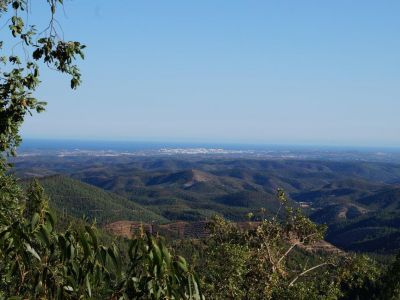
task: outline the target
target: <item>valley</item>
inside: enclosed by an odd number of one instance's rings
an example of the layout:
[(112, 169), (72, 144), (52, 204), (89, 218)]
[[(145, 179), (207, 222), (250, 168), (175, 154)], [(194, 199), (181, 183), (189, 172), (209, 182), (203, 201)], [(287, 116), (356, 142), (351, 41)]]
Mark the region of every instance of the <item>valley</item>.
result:
[[(85, 217), (104, 226), (118, 222), (144, 223), (148, 225), (164, 226), (181, 222), (197, 224), (206, 221), (216, 214), (237, 222), (255, 221), (280, 215), (279, 202), (276, 198), (276, 190), (281, 187), (288, 196), (293, 206), (301, 209), (316, 222), (328, 225), (326, 240), (341, 249), (360, 252), (393, 253), (400, 249), (400, 165), (395, 163), (362, 161), (345, 161), (293, 159), (237, 158), (216, 156), (206, 157), (202, 155), (134, 156), (65, 156), (46, 155), (33, 157), (19, 157), (14, 163), (15, 174), (25, 183), (33, 177), (39, 178), (51, 200), (51, 204), (57, 211), (79, 218)], [(249, 221), (248, 213), (253, 213)]]

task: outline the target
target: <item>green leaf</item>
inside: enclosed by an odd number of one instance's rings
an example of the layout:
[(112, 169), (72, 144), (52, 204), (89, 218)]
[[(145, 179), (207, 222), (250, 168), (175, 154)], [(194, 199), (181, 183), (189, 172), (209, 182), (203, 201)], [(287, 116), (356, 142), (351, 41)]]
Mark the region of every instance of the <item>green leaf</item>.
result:
[(84, 251), (84, 255), (85, 259), (89, 256), (91, 251), (90, 250), (89, 244), (88, 244), (85, 234), (81, 233), (80, 236), (80, 240)]
[(33, 249), (27, 242), (25, 245), (27, 251), (30, 253), (36, 258), (40, 261), (41, 261), (41, 259), (39, 255), (38, 254), (35, 249)]
[(94, 249), (97, 249), (98, 248), (98, 244), (97, 237), (92, 227), (88, 226), (85, 227), (86, 230), (89, 234), (91, 238)]
[(67, 292), (72, 292), (75, 290), (70, 286), (64, 286), (64, 290), (69, 291)]
[(177, 266), (178, 264), (179, 268), (185, 272), (188, 272), (188, 268), (187, 263), (185, 259), (183, 257), (179, 256), (177, 262)]
[(39, 215), (38, 213), (34, 213), (33, 217), (32, 215), (31, 225), (32, 231), (35, 228), (39, 220)]
[(86, 275), (85, 280), (85, 282), (89, 296), (90, 297), (92, 297), (91, 285), (90, 284), (89, 277), (90, 276)]
[(36, 235), (40, 240), (41, 241), (48, 247), (49, 247), (51, 243), (50, 242), (50, 235), (46, 227), (42, 225), (43, 226), (40, 226), (39, 230)]
[(55, 218), (53, 214), (51, 212), (47, 211), (46, 214), (46, 221), (47, 219), (50, 223), (52, 228), (56, 227), (55, 226)]

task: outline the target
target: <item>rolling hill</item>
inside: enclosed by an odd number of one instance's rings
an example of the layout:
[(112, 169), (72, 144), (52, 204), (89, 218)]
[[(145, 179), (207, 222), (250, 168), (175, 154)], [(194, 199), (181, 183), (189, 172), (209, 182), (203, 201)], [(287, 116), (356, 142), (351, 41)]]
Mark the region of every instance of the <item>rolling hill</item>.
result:
[(50, 199), (50, 203), (51, 207), (64, 214), (70, 215), (76, 218), (86, 217), (90, 220), (96, 219), (99, 224), (104, 224), (122, 219), (136, 221), (165, 223), (166, 219), (143, 207), (118, 195), (112, 193), (68, 177), (56, 175), (42, 178), (41, 177), (40, 181)]
[[(329, 224), (327, 240), (344, 249), (356, 251), (395, 252), (400, 246), (397, 242), (400, 214), (400, 165), (385, 163), (295, 160), (234, 159), (191, 157), (185, 159), (174, 156), (172, 157), (76, 157), (72, 158), (44, 157), (33, 160), (19, 161), (16, 165), (17, 174), (21, 177), (45, 176), (42, 181), (53, 200), (55, 206), (61, 210), (65, 208), (69, 213), (80, 217), (84, 214), (98, 219), (105, 223), (109, 221), (120, 221), (155, 220), (162, 223), (178, 221), (193, 222), (204, 221), (216, 213), (234, 221), (245, 221), (247, 213), (254, 212), (256, 219), (264, 215), (268, 217), (276, 214), (278, 203), (275, 196), (276, 188), (284, 188), (293, 204), (300, 207), (316, 222)], [(56, 173), (64, 174), (68, 176), (49, 176)], [(265, 208), (267, 213), (261, 213), (261, 208)]]

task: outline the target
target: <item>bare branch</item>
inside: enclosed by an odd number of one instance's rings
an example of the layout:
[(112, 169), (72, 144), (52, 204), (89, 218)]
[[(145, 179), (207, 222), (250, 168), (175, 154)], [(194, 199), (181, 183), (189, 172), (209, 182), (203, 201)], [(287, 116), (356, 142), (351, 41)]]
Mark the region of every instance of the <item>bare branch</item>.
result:
[(299, 241), (295, 243), (280, 257), (278, 261), (278, 265), (296, 246), (306, 243), (305, 242), (306, 240), (317, 234), (318, 233), (313, 233), (309, 235), (305, 237), (304, 237), (302, 241)]
[(338, 266), (332, 263), (326, 262), (312, 267), (304, 271), (298, 275), (289, 283), (289, 287), (294, 285), (293, 284), (302, 276), (303, 276), (309, 272), (321, 267), (328, 265), (330, 265), (336, 267)]

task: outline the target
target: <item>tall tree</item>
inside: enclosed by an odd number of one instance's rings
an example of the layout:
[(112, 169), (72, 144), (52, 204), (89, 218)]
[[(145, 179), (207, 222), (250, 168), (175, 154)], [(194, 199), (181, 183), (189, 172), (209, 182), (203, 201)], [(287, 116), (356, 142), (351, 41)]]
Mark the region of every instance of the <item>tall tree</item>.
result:
[[(59, 33), (59, 24), (56, 18), (56, 13), (59, 6), (63, 4), (63, 0), (47, 0), (49, 16), (49, 21), (46, 28), (39, 30), (35, 25), (29, 23), (29, 11), (34, 2), (27, 0), (0, 0), (0, 11), (1, 19), (6, 19), (6, 26), (8, 26), (9, 37), (0, 42), (0, 49), (2, 53), (0, 61), (0, 151), (4, 154), (15, 154), (15, 150), (21, 141), (19, 130), (27, 113), (31, 115), (33, 111), (40, 112), (44, 110), (46, 103), (35, 98), (33, 93), (40, 83), (40, 65), (44, 65), (59, 72), (69, 74), (71, 88), (75, 88), (81, 83), (81, 75), (75, 61), (77, 57), (85, 57), (82, 50), (86, 47), (77, 41), (65, 41)], [(8, 54), (3, 53), (8, 50)]]
[[(171, 254), (162, 241), (146, 235), (131, 241), (126, 261), (115, 244), (107, 246), (100, 243), (94, 226), (87, 226), (82, 230), (71, 228), (62, 233), (56, 232), (54, 217), (48, 208), (46, 196), (43, 189), (37, 182), (33, 182), (27, 193), (21, 191), (14, 177), (7, 173), (6, 156), (15, 155), (15, 150), (21, 141), (19, 130), (27, 114), (43, 111), (46, 103), (35, 98), (34, 93), (40, 82), (39, 75), (40, 66), (46, 66), (59, 72), (69, 74), (71, 88), (75, 88), (81, 83), (81, 75), (75, 61), (77, 57), (84, 57), (82, 50), (86, 47), (75, 41), (64, 41), (57, 31), (56, 11), (64, 0), (41, 0), (48, 5), (49, 17), (48, 26), (43, 30), (39, 31), (34, 24), (29, 24), (29, 10), (34, 1), (26, 0), (0, 0), (0, 10), (1, 18), (6, 20), (10, 37), (0, 42), (1, 51), (0, 88), (0, 254), (0, 299), (202, 299), (196, 276), (191, 272), (185, 260), (181, 257), (176, 257)], [(8, 49), (10, 54), (4, 54)]]

